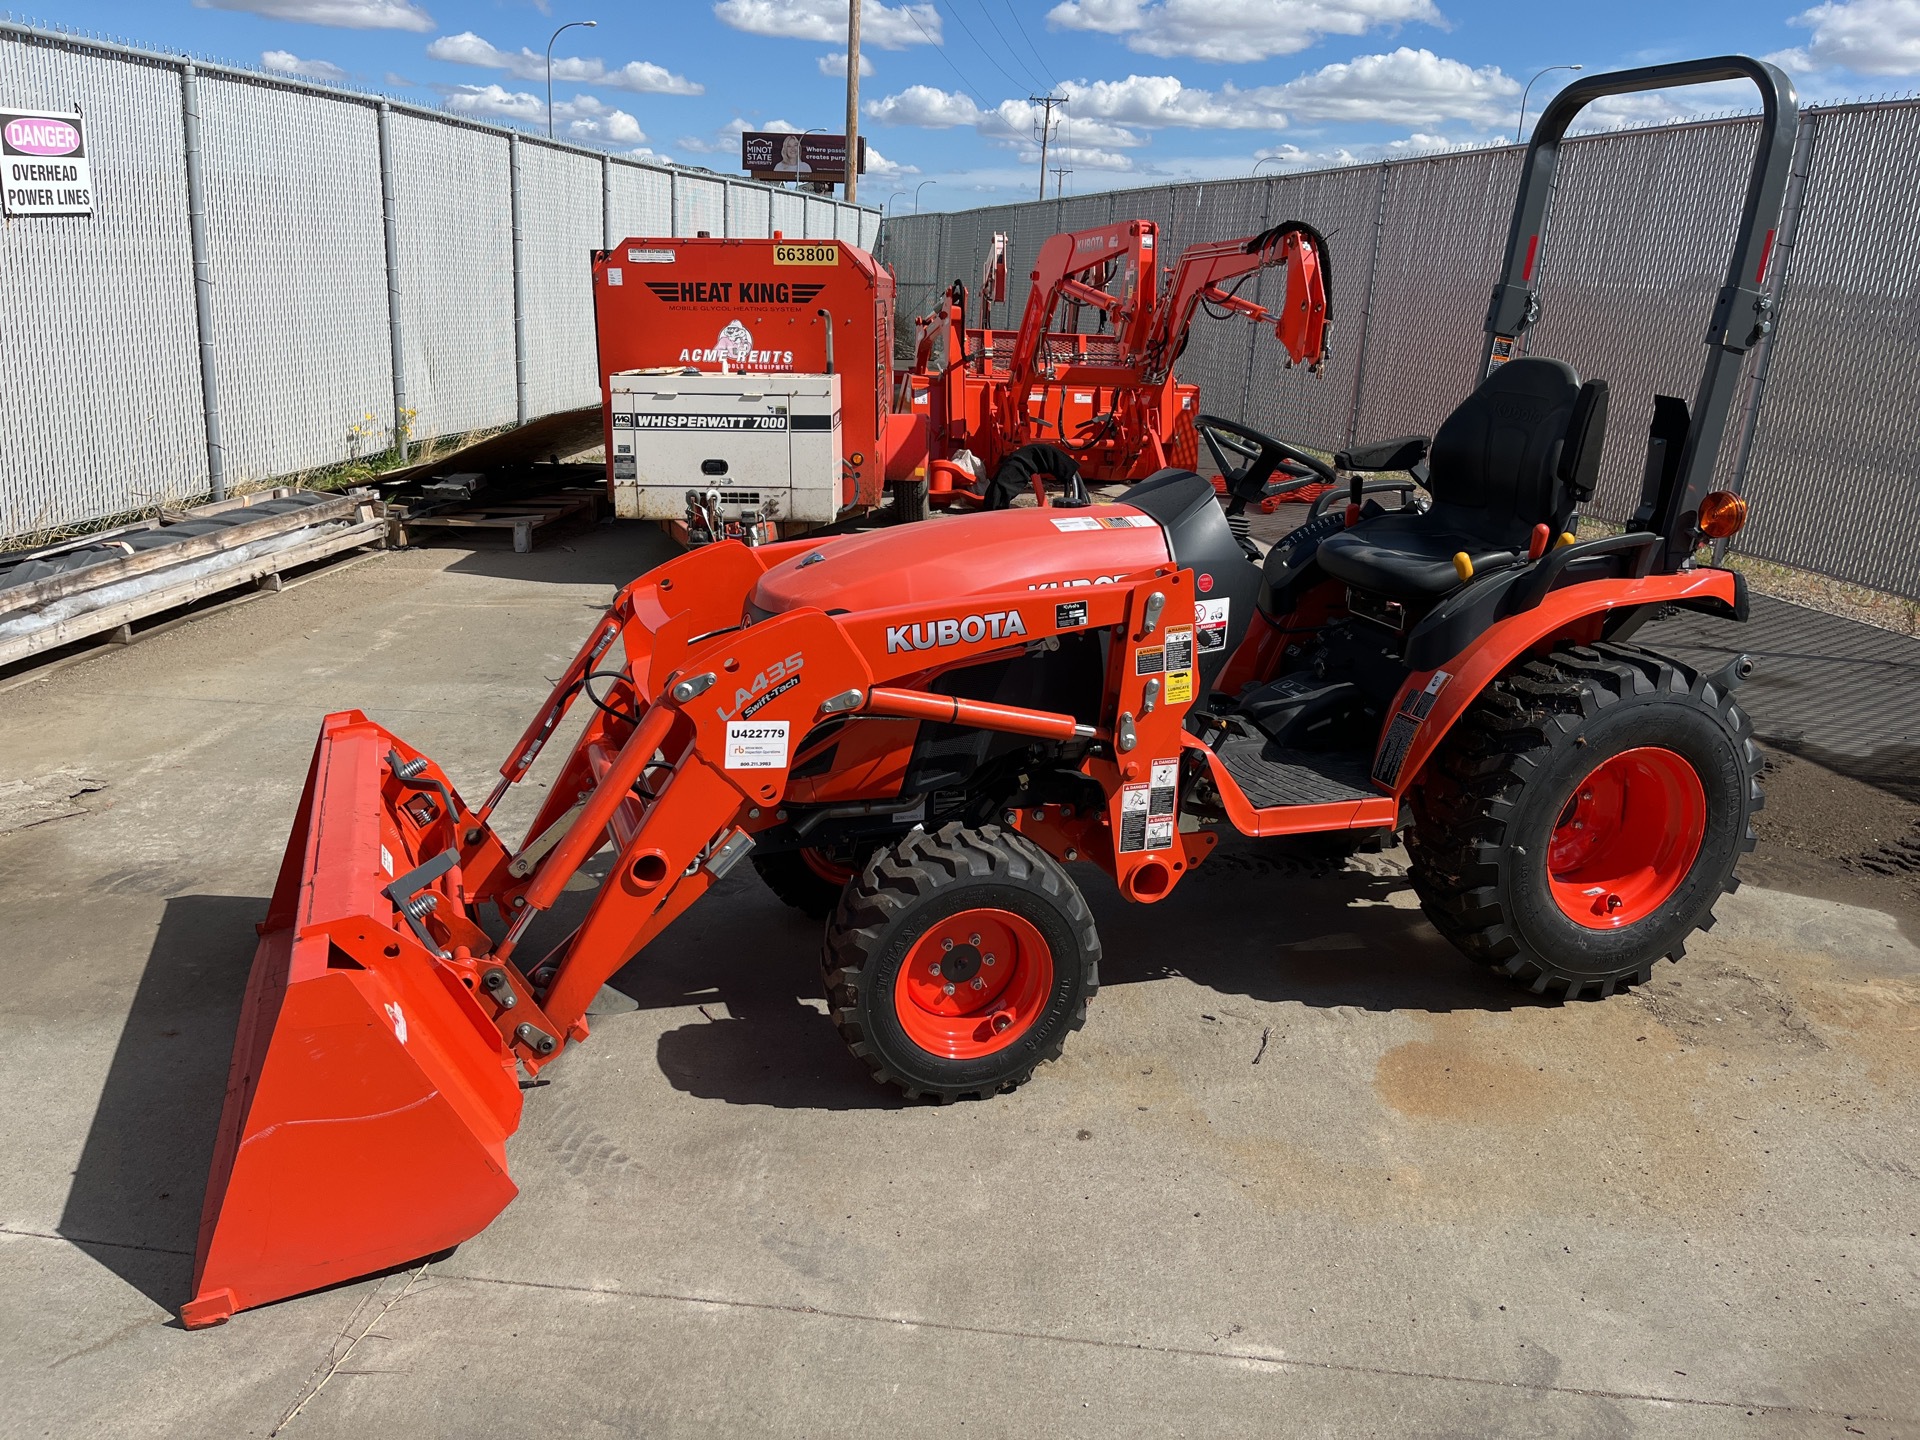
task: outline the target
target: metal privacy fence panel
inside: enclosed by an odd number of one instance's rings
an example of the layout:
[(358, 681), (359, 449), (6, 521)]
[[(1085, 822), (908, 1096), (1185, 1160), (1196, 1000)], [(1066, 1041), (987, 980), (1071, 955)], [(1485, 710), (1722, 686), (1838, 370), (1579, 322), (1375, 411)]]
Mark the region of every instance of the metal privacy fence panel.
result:
[(199, 79), (216, 354), (227, 484), (239, 486), (390, 448), (393, 412), (382, 212), (376, 110), (360, 104), (313, 105), (306, 97), (283, 89), (202, 75)]
[[(1589, 512), (1616, 522), (1630, 516), (1639, 497), (1655, 394), (1669, 394), (1691, 402), (1702, 371), (1709, 319), (1724, 276), (1759, 130), (1755, 119), (1599, 135), (1568, 147), (1538, 268), (1542, 315), (1528, 335), (1527, 352), (1568, 361), (1584, 379), (1606, 379), (1610, 386), (1610, 411), (1600, 482)], [(1735, 425), (1721, 451), (1721, 465), (1732, 466), (1740, 438)]]
[(704, 232), (714, 236), (725, 235), (725, 183), (719, 180), (683, 174), (675, 177), (675, 234), (692, 236)]
[[(404, 430), (417, 440), (457, 434), (595, 400), (589, 251), (631, 234), (766, 233), (777, 203), (792, 217), (788, 232), (851, 237), (877, 232), (876, 212), (747, 182), (689, 174), (522, 135), (521, 325), (516, 333), (510, 130), (368, 96), (0, 21), (0, 99), (23, 106), (83, 112), (97, 203), (92, 217), (36, 217), (0, 226), (0, 349), (9, 359), (0, 401), (0, 537), (12, 538), (282, 479), (384, 450)], [(196, 183), (206, 223), (199, 239), (189, 219)]]
[(768, 192), (760, 188), (730, 183), (727, 189), (727, 210), (726, 233), (730, 238), (767, 238), (772, 234), (771, 209)]
[(673, 178), (669, 172), (636, 165), (614, 164), (609, 178), (612, 198), (612, 233), (615, 244), (624, 239), (674, 234), (672, 207)]
[(602, 169), (596, 158), (523, 140), (520, 145), (520, 198), (528, 417), (595, 403), (598, 393), (593, 321), (591, 254), (602, 245)]
[(806, 220), (805, 197), (798, 193), (785, 190), (773, 190), (769, 195), (772, 228), (787, 237), (804, 237)]
[(1474, 386), (1487, 303), (1508, 226), (1521, 156), (1515, 149), (1405, 162), (1386, 167), (1354, 435), (1361, 442), (1412, 433), (1429, 433)]
[(835, 205), (832, 201), (813, 195), (805, 195), (805, 239), (836, 239)]
[(1780, 281), (1776, 336), (1767, 368), (1744, 490), (1753, 508), (1739, 550), (1920, 597), (1920, 554), (1907, 523), (1920, 499), (1920, 390), (1914, 371), (1920, 341), (1920, 105), (1873, 105), (1815, 113), (1803, 207)]
[(416, 437), (455, 435), (514, 422), (515, 400), (511, 216), (497, 200), (509, 187), (509, 142), (503, 135), (396, 114), (391, 119), (396, 221), (400, 327), (408, 406), (416, 411), (411, 428)]
[(207, 456), (201, 411), (193, 280), (181, 162), (181, 90), (178, 69), (118, 61), (95, 53), (20, 43), (0, 33), (0, 94), (15, 103), (59, 112), (84, 104), (95, 201), (93, 217), (46, 217), (0, 225), (0, 443), (0, 535), (34, 535), (88, 515), (114, 513), (206, 492)]
[[(1328, 259), (1328, 359), (1319, 374), (1289, 368), (1288, 356), (1268, 328), (1248, 336), (1249, 360), (1241, 414), (1248, 423), (1290, 442), (1329, 453), (1346, 444), (1362, 370), (1361, 359), (1368, 321), (1369, 285), (1383, 177), (1380, 166), (1262, 178), (1262, 212), (1249, 228), (1264, 229), (1291, 220), (1313, 225), (1326, 240)], [(1280, 276), (1264, 272), (1252, 298), (1264, 305), (1280, 304), (1283, 284)], [(1232, 393), (1231, 377), (1222, 377), (1228, 394)]]

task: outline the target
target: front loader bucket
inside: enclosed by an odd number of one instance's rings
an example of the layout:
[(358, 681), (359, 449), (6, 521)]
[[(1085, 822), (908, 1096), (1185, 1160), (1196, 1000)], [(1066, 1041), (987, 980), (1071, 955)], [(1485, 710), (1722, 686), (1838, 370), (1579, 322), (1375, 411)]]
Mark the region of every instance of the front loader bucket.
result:
[[(202, 1215), (192, 1297), (180, 1313), (189, 1328), (220, 1323), (236, 1311), (407, 1263), (457, 1244), (483, 1229), (517, 1193), (505, 1167), (504, 1141), (517, 1125), (522, 1101), (514, 1062), (482, 1005), (397, 911), (387, 887), (434, 857), (417, 852), (460, 820), (434, 812), (431, 825), (412, 823), (433, 806), (398, 813), (382, 790), (389, 755), (413, 759), (413, 752), (355, 710), (325, 719), (247, 986)], [(458, 867), (430, 881), (450, 909), (458, 903)]]

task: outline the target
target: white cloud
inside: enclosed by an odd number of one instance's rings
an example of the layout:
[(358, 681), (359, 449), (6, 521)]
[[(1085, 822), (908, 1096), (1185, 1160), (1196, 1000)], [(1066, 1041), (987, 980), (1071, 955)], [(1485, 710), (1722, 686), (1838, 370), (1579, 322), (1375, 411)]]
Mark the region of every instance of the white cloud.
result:
[(268, 70), (306, 79), (338, 84), (348, 79), (348, 71), (330, 62), (317, 59), (302, 59), (286, 50), (269, 50), (262, 53), (261, 60), (263, 67)]
[[(557, 132), (575, 140), (610, 146), (637, 146), (647, 139), (635, 117), (588, 94), (554, 102), (552, 113)], [(544, 126), (548, 113), (544, 97), (525, 92), (510, 91), (496, 84), (481, 86), (442, 87), (447, 109), (457, 114), (498, 118)]]
[[(1580, 111), (1574, 122), (1574, 130), (1633, 128), (1687, 120), (1734, 111), (1752, 111), (1759, 106), (1758, 92), (1748, 81), (1740, 80), (1604, 97)], [(1536, 120), (1545, 104), (1537, 87), (1531, 98), (1529, 112)]]
[[(731, 28), (754, 34), (846, 45), (848, 14), (847, 0), (721, 0), (712, 7), (716, 17)], [(862, 7), (862, 42), (880, 49), (897, 50), (916, 45), (937, 44), (943, 39), (940, 12), (934, 3), (911, 3), (892, 6), (867, 0)]]
[[(1068, 140), (1109, 148), (1130, 148), (1144, 142), (1130, 128), (1283, 129), (1293, 120), (1370, 122), (1429, 127), (1453, 120), (1488, 126), (1505, 125), (1522, 88), (1495, 66), (1476, 68), (1426, 51), (1402, 48), (1388, 54), (1363, 56), (1316, 70), (1281, 85), (1242, 90), (1229, 84), (1216, 91), (1189, 87), (1176, 77), (1130, 75), (1123, 80), (1063, 81), (1058, 87), (1070, 103), (1055, 119)], [(1007, 100), (985, 112), (967, 95), (918, 84), (868, 105), (868, 114), (883, 123), (941, 129), (973, 124), (987, 137), (1025, 135), (1039, 122), (1039, 108), (1024, 100)]]
[(1920, 74), (1920, 0), (1830, 0), (1793, 17), (1788, 23), (1812, 29), (1813, 34), (1807, 46), (1788, 55), (1801, 63), (1791, 68), (1808, 69), (1842, 68), (1864, 75), (1886, 76)]
[(391, 29), (425, 33), (437, 28), (432, 17), (409, 0), (193, 0), (196, 8), (213, 8), (257, 14), (270, 19), (352, 29)]
[(1233, 128), (1276, 128), (1287, 123), (1272, 107), (1253, 102), (1249, 95), (1227, 85), (1221, 93), (1187, 87), (1177, 77), (1131, 75), (1120, 81), (1064, 82), (1059, 88), (1069, 99), (1067, 114), (1076, 129), (1084, 117), (1152, 127)]
[(866, 168), (862, 173), (862, 182), (882, 180), (892, 180), (923, 173), (917, 166), (893, 162), (884, 157), (873, 144), (868, 143), (866, 147)]
[(1431, 0), (1063, 0), (1047, 13), (1051, 27), (1119, 35), (1132, 50), (1162, 56), (1182, 55), (1208, 61), (1245, 62), (1303, 50), (1327, 35), (1359, 36), (1373, 29), (1416, 22), (1443, 27), (1445, 20)]
[(1475, 68), (1424, 49), (1399, 48), (1388, 54), (1362, 56), (1348, 62), (1331, 64), (1281, 85), (1249, 92), (1250, 97), (1301, 120), (1366, 121), (1429, 126), (1443, 120), (1462, 120), (1481, 125), (1502, 124), (1515, 113), (1523, 87), (1495, 66)]
[[(830, 78), (844, 79), (847, 72), (847, 57), (844, 50), (828, 52), (818, 57), (817, 62), (820, 73)], [(860, 62), (860, 74), (862, 78), (871, 77), (875, 72), (869, 56), (863, 51)]]
[[(705, 87), (649, 62), (634, 61), (612, 70), (599, 58), (555, 56), (551, 74), (556, 81), (598, 85), (640, 93), (690, 96), (703, 94)], [(502, 70), (521, 80), (544, 81), (547, 74), (545, 54), (524, 47), (518, 52), (505, 52), (470, 31), (438, 38), (427, 46), (428, 57), (445, 62)]]
[(869, 116), (885, 124), (944, 129), (978, 124), (985, 114), (968, 95), (947, 92), (932, 86), (914, 85), (898, 93), (870, 103), (865, 107)]

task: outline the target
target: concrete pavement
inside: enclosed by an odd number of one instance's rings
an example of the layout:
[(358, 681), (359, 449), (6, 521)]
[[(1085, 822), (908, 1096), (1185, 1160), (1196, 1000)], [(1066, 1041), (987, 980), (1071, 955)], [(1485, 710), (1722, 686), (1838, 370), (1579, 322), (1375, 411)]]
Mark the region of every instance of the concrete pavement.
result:
[(1324, 875), (1248, 843), (1230, 843), (1163, 906), (1124, 908), (1094, 871), (1083, 876), (1107, 945), (1103, 990), (1065, 1056), (1013, 1097), (943, 1108), (901, 1104), (844, 1054), (819, 994), (816, 930), (741, 869), (618, 979), (589, 1042), (546, 1072), (509, 1152), (521, 1195), (495, 1225), (442, 1262), (251, 1312), (210, 1333), (176, 1327), (244, 974), (321, 713), (359, 704), (437, 757), (475, 794), (610, 591), (663, 553), (652, 532), (620, 527), (530, 555), (439, 550), (386, 555), (0, 694), (0, 783), (67, 772), (100, 784), (61, 818), (0, 834), (0, 977), (9, 1003), (0, 1199), (0, 1435), (700, 1435), (1901, 1435), (1920, 1429), (1920, 1113), (1920, 908), (1903, 882), (1866, 877), (1835, 901), (1782, 857), (1721, 908), (1722, 924), (1640, 996), (1545, 1008), (1464, 963), (1424, 924), (1391, 854)]

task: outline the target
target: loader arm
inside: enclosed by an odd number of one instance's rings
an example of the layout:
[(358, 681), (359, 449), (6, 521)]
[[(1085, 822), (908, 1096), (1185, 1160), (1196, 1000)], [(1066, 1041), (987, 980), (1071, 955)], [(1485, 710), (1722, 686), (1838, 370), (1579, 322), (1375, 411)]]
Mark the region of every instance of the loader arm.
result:
[[(1160, 666), (1177, 633), (1191, 666), (1195, 616), (1193, 573), (1161, 562), (1087, 589), (1038, 592), (1022, 583), (968, 593), (959, 616), (949, 595), (835, 614), (808, 605), (756, 616), (752, 601), (767, 570), (833, 539), (757, 548), (722, 542), (677, 558), (620, 591), (509, 754), (486, 805), (474, 810), (434, 763), (359, 711), (326, 717), (249, 978), (202, 1216), (187, 1326), (217, 1325), (238, 1311), (412, 1261), (472, 1237), (515, 1196), (504, 1149), (521, 1116), (521, 1083), (589, 1034), (585, 1013), (602, 986), (786, 818), (781, 809), (811, 733), (844, 717), (932, 721), (1083, 747), (1081, 765), (1109, 797), (1104, 817), (1080, 816), (1074, 840), (1136, 900), (1157, 900), (1207, 851), (1212, 837), (1180, 835), (1159, 846), (1120, 844), (1132, 797), (1178, 769), (1193, 679)], [(942, 694), (925, 688), (934, 651), (941, 667), (1009, 659), (1093, 631), (1111, 635), (1106, 701), (1096, 724), (1056, 711)], [(509, 786), (524, 779), (582, 695), (593, 706), (520, 848), (509, 849), (488, 821)], [(528, 949), (534, 925), (591, 858), (611, 852), (583, 921), (542, 955)], [(1121, 510), (1103, 519), (1127, 529), (1152, 521)]]
[[(1326, 356), (1327, 293), (1326, 242), (1316, 229), (1302, 222), (1289, 222), (1250, 238), (1192, 246), (1181, 254), (1167, 298), (1155, 316), (1145, 373), (1150, 383), (1165, 379), (1182, 350), (1197, 306), (1202, 302), (1243, 315), (1252, 323), (1270, 323), (1292, 362), (1318, 372)], [(1224, 283), (1272, 266), (1284, 269), (1284, 293), (1278, 306), (1267, 308), (1220, 288)]]

